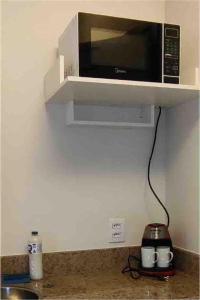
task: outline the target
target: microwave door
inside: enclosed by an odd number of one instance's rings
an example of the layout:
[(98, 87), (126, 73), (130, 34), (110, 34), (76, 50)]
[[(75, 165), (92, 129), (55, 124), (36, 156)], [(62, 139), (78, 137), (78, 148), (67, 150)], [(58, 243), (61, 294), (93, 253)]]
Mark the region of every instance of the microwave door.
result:
[[(79, 33), (79, 40), (80, 76), (123, 79), (130, 80), (153, 81), (157, 82), (161, 81), (161, 69), (162, 63), (159, 59), (162, 57), (161, 52), (162, 47), (161, 43), (162, 37), (162, 29), (161, 24), (139, 21), (117, 18), (101, 16), (94, 17), (92, 14), (92, 19), (84, 23), (85, 28), (82, 23), (82, 29)], [(79, 26), (81, 26), (81, 19), (79, 22)]]

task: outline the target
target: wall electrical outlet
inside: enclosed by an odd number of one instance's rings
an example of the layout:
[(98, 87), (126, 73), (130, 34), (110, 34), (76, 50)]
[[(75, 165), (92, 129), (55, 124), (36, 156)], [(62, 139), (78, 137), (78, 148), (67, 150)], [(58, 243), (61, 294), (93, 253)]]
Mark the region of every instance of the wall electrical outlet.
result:
[(109, 242), (113, 243), (124, 242), (125, 242), (125, 219), (123, 218), (110, 218), (109, 221)]

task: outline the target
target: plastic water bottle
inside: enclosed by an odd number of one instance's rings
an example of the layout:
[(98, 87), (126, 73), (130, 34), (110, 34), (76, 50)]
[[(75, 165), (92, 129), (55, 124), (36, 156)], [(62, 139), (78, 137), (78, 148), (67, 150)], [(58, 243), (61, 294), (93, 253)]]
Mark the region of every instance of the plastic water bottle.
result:
[(43, 278), (42, 259), (42, 242), (39, 236), (37, 231), (32, 231), (31, 238), (29, 242), (28, 243), (29, 261), (29, 266), (30, 276), (32, 280), (38, 280)]

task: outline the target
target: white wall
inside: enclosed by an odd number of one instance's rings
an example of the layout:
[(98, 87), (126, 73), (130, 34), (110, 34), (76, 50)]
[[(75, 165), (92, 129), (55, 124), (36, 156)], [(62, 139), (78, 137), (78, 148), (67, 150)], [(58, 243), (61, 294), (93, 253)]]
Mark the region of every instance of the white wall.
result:
[[(140, 243), (144, 227), (149, 221), (164, 221), (163, 214), (150, 193), (146, 181), (146, 167), (152, 141), (153, 129), (141, 129), (137, 128), (129, 130), (97, 128), (67, 128), (64, 123), (64, 113), (62, 105), (54, 105), (50, 107), (45, 107), (43, 93), (43, 78), (55, 59), (58, 38), (73, 15), (78, 11), (83, 11), (156, 21), (164, 21), (164, 1), (102, 1), (3, 1), (3, 80), (2, 84), (3, 94), (3, 105), (2, 109), (3, 121), (3, 172), (2, 233), (3, 237), (2, 254), (7, 255), (24, 253), (27, 239), (31, 230), (36, 229), (40, 231), (43, 237), (44, 245), (44, 251), (56, 251), (78, 249), (102, 248), (111, 246), (107, 241), (108, 218), (117, 216), (126, 218), (126, 243), (112, 246), (134, 245)], [(152, 172), (153, 180), (161, 197), (165, 202), (165, 116), (163, 119), (159, 133), (157, 150)]]
[[(199, 160), (200, 152), (199, 147), (200, 125), (200, 112), (199, 101), (194, 101), (196, 102), (183, 104), (168, 110), (167, 115), (167, 135), (166, 144), (168, 148), (167, 153), (166, 191), (166, 201), (168, 205), (171, 216), (171, 224), (170, 228), (173, 240), (176, 246), (195, 252), (199, 253), (199, 244), (200, 232), (199, 223), (200, 203)], [(186, 82), (191, 83), (195, 81), (194, 74), (195, 65), (200, 67), (199, 61), (200, 41), (199, 37), (200, 1), (174, 1), (168, 0), (166, 3), (166, 22), (176, 22), (181, 24), (183, 40), (182, 51), (182, 55), (184, 75), (183, 78)]]
[(169, 110), (167, 114), (167, 136), (168, 158), (166, 182), (166, 197), (171, 217), (171, 224), (170, 229), (173, 240), (176, 246), (195, 252), (199, 252), (199, 136), (200, 132), (199, 127), (199, 105), (198, 100), (194, 102), (180, 105), (175, 108)]
[[(2, 34), (0, 30), (0, 65), (1, 67), (2, 59), (2, 51), (1, 47), (2, 41)], [(1, 243), (2, 238), (1, 240), (2, 226), (1, 228), (2, 222), (0, 222), (0, 256), (1, 254), (1, 248), (2, 250)], [(2, 190), (2, 175), (0, 171), (0, 191)], [(1, 25), (2, 17), (1, 19), (2, 13), (2, 7), (0, 2), (0, 23)], [(0, 111), (1, 113), (1, 106), (2, 102), (1, 93), (1, 84), (0, 87)], [(0, 132), (2, 131), (2, 117), (0, 113)], [(2, 157), (2, 143), (0, 138), (0, 157)], [(2, 197), (1, 192), (0, 194), (0, 212), (2, 211), (1, 209)], [(2, 170), (2, 162), (0, 159), (0, 170)], [(0, 67), (0, 78), (2, 78), (2, 74), (1, 69)]]
[[(26, 241), (32, 229), (38, 229), (44, 237), (44, 251), (54, 251), (96, 248), (139, 244), (145, 224), (151, 221), (164, 221), (163, 214), (150, 193), (146, 181), (146, 166), (152, 140), (152, 129), (133, 129), (129, 130), (96, 128), (67, 128), (64, 123), (64, 113), (62, 105), (56, 105), (45, 107), (43, 93), (43, 78), (55, 59), (58, 36), (62, 33), (68, 22), (77, 11), (83, 11), (156, 21), (162, 21), (165, 17), (168, 22), (181, 23), (185, 42), (182, 53), (182, 58), (189, 58), (189, 65), (183, 65), (183, 81), (189, 83), (194, 81), (194, 67), (197, 61), (198, 51), (193, 41), (198, 42), (197, 35), (198, 30), (196, 1), (167, 1), (166, 8), (163, 1), (114, 1), (100, 1), (3, 1), (3, 53), (2, 62), (3, 78), (2, 87), (3, 105), (2, 109), (3, 123), (3, 130), (2, 134), (3, 148), (2, 238), (2, 254), (6, 255), (24, 253)], [(161, 197), (165, 202), (165, 162), (166, 146), (168, 146), (167, 187), (166, 197), (171, 216), (170, 232), (176, 245), (198, 253), (198, 205), (199, 201), (198, 180), (198, 156), (199, 118), (196, 102), (191, 105), (185, 104), (169, 110), (167, 114), (167, 143), (165, 143), (165, 115), (162, 121), (152, 173), (154, 183)], [(107, 244), (108, 217), (126, 217), (126, 243), (118, 245)]]
[(196, 79), (195, 76), (195, 68), (199, 68), (199, 26), (200, 28), (199, 21), (199, 6), (200, 0), (166, 0), (165, 9), (165, 18), (166, 22), (174, 24), (179, 24), (181, 27), (181, 71), (180, 69), (181, 75), (181, 83), (186, 84), (195, 84)]

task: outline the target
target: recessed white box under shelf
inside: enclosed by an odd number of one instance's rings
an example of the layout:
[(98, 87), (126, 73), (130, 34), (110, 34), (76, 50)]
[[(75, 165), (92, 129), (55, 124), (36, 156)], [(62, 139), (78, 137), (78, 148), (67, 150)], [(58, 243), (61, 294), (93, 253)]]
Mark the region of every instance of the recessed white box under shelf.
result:
[(84, 125), (118, 127), (124, 127), (128, 128), (135, 127), (154, 127), (154, 105), (138, 105), (130, 106), (110, 105), (88, 104), (83, 104), (71, 101), (66, 104), (66, 125)]

